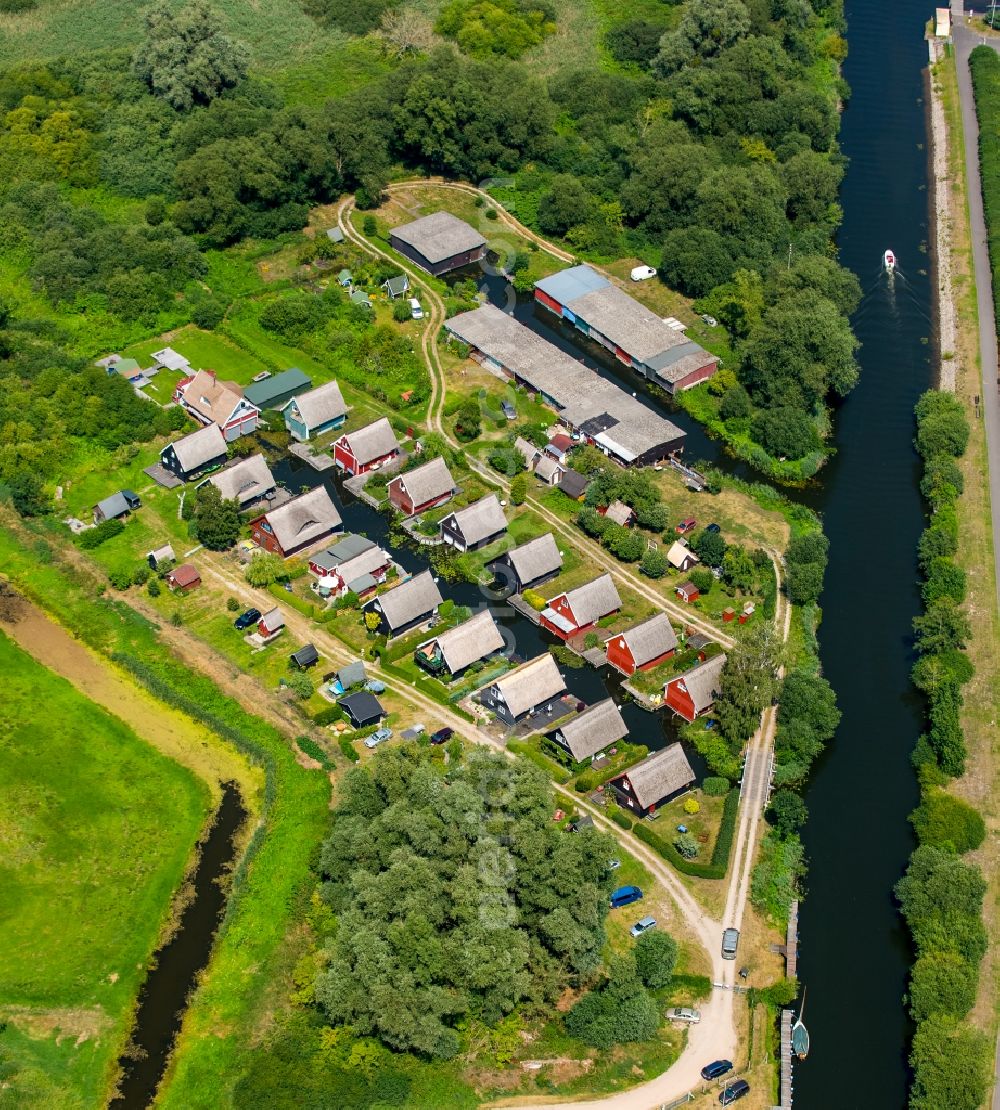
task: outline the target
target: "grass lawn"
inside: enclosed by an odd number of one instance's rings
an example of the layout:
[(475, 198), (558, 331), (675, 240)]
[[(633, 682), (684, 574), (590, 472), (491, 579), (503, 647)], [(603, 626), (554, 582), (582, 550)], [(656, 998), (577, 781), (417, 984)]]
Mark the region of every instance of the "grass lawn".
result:
[(4, 726), (0, 733), (0, 790), (6, 800), (2, 819), (4, 911), (0, 917), (0, 1012), (10, 1023), (0, 1042), (21, 1073), (14, 1086), (41, 1095), (48, 1106), (103, 1105), (130, 1022), (133, 1001), (211, 804), (208, 788), (191, 773), (139, 739), (136, 734), (0, 634), (0, 670), (5, 675)]
[[(135, 358), (141, 362), (166, 344), (188, 359), (194, 369), (213, 369), (220, 379), (231, 380), (243, 386), (250, 384), (254, 376), (273, 367), (219, 333), (203, 331), (191, 324), (171, 334), (170, 338), (158, 337), (132, 346), (122, 353), (127, 357)], [(286, 369), (294, 362), (290, 362), (281, 369)]]

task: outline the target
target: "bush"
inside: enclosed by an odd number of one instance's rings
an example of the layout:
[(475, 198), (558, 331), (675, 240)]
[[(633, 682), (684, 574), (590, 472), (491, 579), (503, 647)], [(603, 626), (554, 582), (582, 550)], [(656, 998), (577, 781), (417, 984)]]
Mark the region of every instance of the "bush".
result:
[(659, 1026), (659, 1010), (656, 1002), (641, 983), (636, 970), (634, 960), (620, 960), (612, 966), (611, 978), (600, 988), (591, 991), (578, 1001), (565, 1017), (565, 1026), (570, 1035), (597, 1048), (608, 1049), (617, 1044), (646, 1041), (654, 1036)]
[(709, 592), (715, 580), (710, 570), (703, 567), (694, 567), (689, 574), (689, 579), (693, 583), (700, 593), (705, 594)]
[(547, 607), (547, 600), (539, 593), (532, 589), (526, 589), (522, 595), (523, 600), (539, 613)]
[(991, 1044), (980, 1031), (960, 1025), (945, 1016), (935, 1015), (920, 1025), (914, 1037), (910, 1061), (914, 1075), (909, 1104), (910, 1110), (976, 1110), (982, 1104), (988, 1088), (992, 1050)]
[(241, 603), (236, 597), (228, 597), (226, 604), (227, 610), (232, 613), (238, 612), (241, 608)]
[(397, 322), (402, 323), (412, 319), (412, 313), (407, 299), (399, 299), (394, 302), (392, 311), (393, 319)]
[(150, 578), (151, 572), (147, 564), (143, 563), (138, 566), (132, 574), (132, 584), (138, 586), (145, 585)]
[(528, 477), (527, 473), (520, 473), (513, 478), (510, 485), (510, 503), (515, 506), (519, 506), (523, 504), (526, 499), (528, 490)]
[(355, 763), (359, 761), (360, 757), (351, 739), (343, 734), (338, 734), (338, 744), (342, 753), (352, 762)]
[(763, 446), (768, 453), (778, 458), (799, 459), (820, 447), (819, 437), (814, 421), (803, 411), (790, 407), (780, 407), (758, 414), (753, 420), (751, 427), (751, 436)]
[(946, 1014), (959, 1019), (967, 1014), (975, 1002), (978, 979), (978, 972), (957, 954), (948, 952), (933, 952), (919, 957), (912, 969), (909, 987), (909, 999), (911, 1016), (915, 1022), (923, 1022), (934, 1014)]
[(79, 534), (76, 541), (82, 549), (93, 549), (125, 531), (125, 524), (119, 519), (105, 521)]
[(161, 587), (158, 579), (154, 577), (155, 578), (150, 578), (147, 584), (147, 592), (150, 598), (155, 598), (161, 596)]
[(636, 942), (634, 953), (637, 971), (640, 979), (647, 988), (654, 990), (668, 986), (671, 980), (676, 963), (678, 947), (673, 937), (664, 931), (652, 930), (641, 935)]
[(641, 573), (651, 578), (656, 579), (662, 578), (667, 572), (669, 565), (666, 555), (660, 548), (647, 548), (640, 561), (639, 568)]
[(685, 800), (683, 806), (684, 812), (692, 816), (696, 814), (700, 811), (701, 807), (698, 801), (692, 796)]
[(938, 455), (950, 455), (957, 458), (965, 453), (969, 436), (969, 427), (962, 404), (953, 394), (931, 390), (922, 395), (916, 406), (917, 425), (916, 448), (926, 461)]
[(986, 832), (984, 819), (976, 809), (961, 799), (939, 789), (927, 791), (921, 805), (909, 816), (921, 845), (928, 845), (961, 854), (979, 847), (984, 841)]
[(311, 679), (306, 674), (301, 671), (292, 671), (285, 678), (285, 684), (293, 693), (299, 699), (304, 701), (311, 697), (314, 692), (314, 685)]
[(677, 833), (673, 840), (673, 845), (682, 858), (688, 860), (692, 860), (699, 854), (699, 846), (697, 841), (688, 833)]
[(701, 787), (703, 792), (706, 796), (719, 797), (725, 796), (729, 792), (731, 785), (728, 779), (710, 776), (704, 779)]
[(625, 812), (616, 806), (614, 809), (609, 808), (606, 815), (617, 825), (626, 830), (632, 830), (634, 823), (631, 817)]
[(116, 589), (120, 591), (127, 590), (132, 584), (133, 571), (128, 568), (114, 568), (109, 572), (108, 577), (110, 584)]

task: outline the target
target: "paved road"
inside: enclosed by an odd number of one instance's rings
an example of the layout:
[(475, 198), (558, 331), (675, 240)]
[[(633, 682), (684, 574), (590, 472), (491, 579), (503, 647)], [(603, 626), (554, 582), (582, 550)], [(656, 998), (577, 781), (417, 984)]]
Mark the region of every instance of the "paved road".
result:
[[(969, 208), (979, 320), (979, 339), (982, 367), (982, 395), (987, 441), (991, 508), (1000, 505), (1000, 375), (990, 262), (984, 213), (978, 151), (978, 126), (968, 61), (973, 47), (984, 43), (1000, 51), (1000, 38), (984, 38), (966, 26), (963, 0), (952, 0), (953, 35), (965, 148)], [(992, 513), (993, 541), (997, 594), (1000, 598), (1000, 514), (993, 508)], [(1000, 1038), (995, 1051), (992, 1110), (1000, 1110)]]
[[(979, 340), (982, 368), (982, 393), (988, 451), (991, 506), (1000, 505), (1000, 376), (991, 271), (984, 214), (978, 155), (978, 127), (968, 62), (972, 49), (983, 42), (983, 37), (966, 26), (962, 0), (952, 0), (953, 34), (964, 137), (969, 197), (969, 208), (979, 320)], [(992, 512), (995, 573), (998, 595), (1000, 597), (1000, 512)], [(1000, 39), (987, 39), (988, 44), (1000, 50)], [(1000, 1110), (1000, 1102), (994, 1101), (995, 1110)]]

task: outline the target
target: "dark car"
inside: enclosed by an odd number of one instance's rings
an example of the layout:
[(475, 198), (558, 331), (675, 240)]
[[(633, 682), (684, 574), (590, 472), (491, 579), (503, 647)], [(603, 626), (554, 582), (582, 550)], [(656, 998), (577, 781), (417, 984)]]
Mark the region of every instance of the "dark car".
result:
[(643, 893), (641, 889), (632, 885), (620, 887), (612, 893), (610, 897), (610, 904), (612, 908), (618, 908), (629, 905), (643, 898)]
[(713, 1080), (719, 1078), (732, 1070), (733, 1065), (731, 1061), (725, 1060), (717, 1060), (707, 1065), (701, 1069), (702, 1078), (706, 1080)]
[(745, 1080), (741, 1079), (735, 1081), (722, 1090), (719, 1096), (720, 1105), (727, 1106), (731, 1105), (748, 1094), (751, 1089), (749, 1083)]
[(721, 533), (721, 528), (719, 524), (714, 522), (707, 525), (705, 530), (710, 533), (717, 534)]
[(259, 610), (255, 608), (250, 608), (240, 615), (234, 622), (234, 627), (238, 630), (244, 630), (257, 623), (261, 618), (261, 614)]
[(430, 737), (430, 743), (436, 745), (442, 744), (451, 739), (454, 734), (453, 728), (445, 727), (433, 733)]

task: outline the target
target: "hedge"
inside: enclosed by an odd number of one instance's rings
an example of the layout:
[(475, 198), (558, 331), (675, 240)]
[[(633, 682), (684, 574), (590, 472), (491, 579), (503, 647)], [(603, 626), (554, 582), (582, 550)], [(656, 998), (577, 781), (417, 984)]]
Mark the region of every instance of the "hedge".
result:
[(993, 279), (993, 287), (996, 321), (1000, 325), (1000, 138), (1000, 59), (991, 47), (982, 46), (974, 48), (969, 59), (969, 65), (979, 123), (979, 153), (984, 211)]
[(341, 751), (350, 761), (355, 763), (360, 760), (360, 756), (356, 749), (352, 740), (344, 734), (338, 734), (338, 743)]
[(507, 749), (527, 759), (541, 769), (550, 777), (560, 785), (564, 785), (574, 776), (570, 773), (561, 769), (556, 770), (555, 764), (525, 741), (510, 740), (507, 744)]
[(625, 812), (620, 809), (614, 809), (609, 815), (611, 820), (620, 827), (627, 830), (632, 830), (634, 825), (633, 821)]

